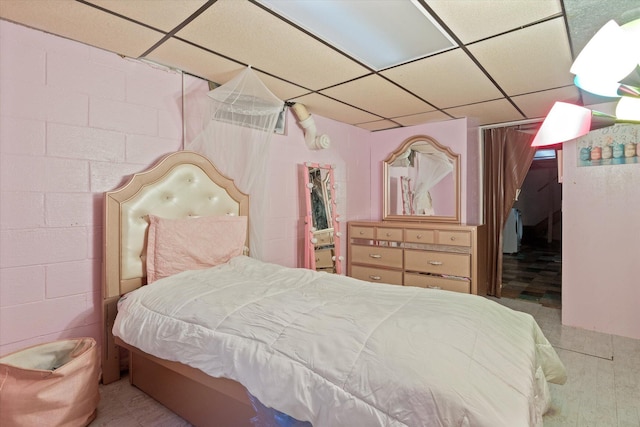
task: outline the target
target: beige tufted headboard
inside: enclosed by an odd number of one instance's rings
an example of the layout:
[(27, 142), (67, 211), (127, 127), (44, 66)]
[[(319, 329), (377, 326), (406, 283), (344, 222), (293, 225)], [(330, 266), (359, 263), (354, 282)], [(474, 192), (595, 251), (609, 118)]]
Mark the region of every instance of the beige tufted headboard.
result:
[(111, 329), (116, 310), (117, 300), (122, 294), (136, 289), (146, 283), (146, 242), (149, 213), (166, 218), (181, 218), (191, 216), (236, 215), (248, 216), (249, 196), (238, 190), (233, 181), (220, 173), (208, 159), (194, 152), (182, 151), (166, 156), (158, 163), (146, 171), (136, 174), (124, 185), (118, 189), (105, 193), (103, 280), (103, 318), (105, 324), (103, 350), (103, 372), (105, 368), (105, 360), (112, 356), (117, 359), (113, 352)]
[(191, 216), (234, 215), (248, 215), (248, 196), (237, 189), (232, 180), (220, 174), (209, 160), (193, 152), (182, 151), (168, 155), (149, 170), (134, 175), (129, 182), (120, 188), (105, 194), (105, 298), (119, 296), (145, 284), (146, 273), (145, 269), (146, 241), (149, 213), (166, 218), (181, 218)]

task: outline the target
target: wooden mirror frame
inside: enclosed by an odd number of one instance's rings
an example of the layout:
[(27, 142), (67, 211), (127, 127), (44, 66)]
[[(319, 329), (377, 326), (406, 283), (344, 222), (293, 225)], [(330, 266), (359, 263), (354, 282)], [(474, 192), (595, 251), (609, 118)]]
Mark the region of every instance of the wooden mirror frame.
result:
[[(449, 223), (460, 223), (460, 184), (461, 180), (460, 161), (460, 155), (455, 153), (449, 148), (442, 145), (433, 138), (425, 135), (417, 135), (407, 139), (383, 161), (383, 220), (390, 220), (430, 222)], [(408, 150), (411, 145), (420, 141), (425, 141), (432, 145), (439, 151), (445, 154), (452, 162), (454, 166), (453, 176), (454, 182), (454, 202), (455, 204), (453, 216), (429, 215), (409, 215), (391, 214), (390, 207), (390, 176), (389, 167), (395, 160)]]

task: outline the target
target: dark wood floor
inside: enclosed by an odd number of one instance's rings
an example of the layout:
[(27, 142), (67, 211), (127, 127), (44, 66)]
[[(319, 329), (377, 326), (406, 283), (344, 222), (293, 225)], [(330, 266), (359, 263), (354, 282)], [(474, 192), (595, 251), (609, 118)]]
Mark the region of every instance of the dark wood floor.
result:
[(522, 245), (519, 252), (515, 254), (503, 254), (503, 276), (502, 297), (527, 300), (540, 303), (544, 306), (555, 308), (561, 308), (561, 287), (562, 267), (561, 246), (560, 242), (555, 241), (550, 244), (544, 241), (534, 241)]

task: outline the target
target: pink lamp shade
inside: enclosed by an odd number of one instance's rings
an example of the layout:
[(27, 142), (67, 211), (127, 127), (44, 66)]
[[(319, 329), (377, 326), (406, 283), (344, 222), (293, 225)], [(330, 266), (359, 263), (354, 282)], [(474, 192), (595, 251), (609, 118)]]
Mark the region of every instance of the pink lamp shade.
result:
[(543, 146), (552, 145), (579, 137), (589, 133), (591, 126), (592, 111), (586, 108), (571, 104), (562, 102), (556, 102), (544, 120), (533, 141), (531, 146)]

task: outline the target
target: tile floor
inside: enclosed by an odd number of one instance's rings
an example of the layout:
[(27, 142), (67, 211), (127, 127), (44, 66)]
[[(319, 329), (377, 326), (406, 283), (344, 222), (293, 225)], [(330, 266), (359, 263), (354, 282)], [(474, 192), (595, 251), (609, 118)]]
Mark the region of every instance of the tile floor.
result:
[(559, 242), (554, 242), (550, 244), (540, 242), (531, 244), (523, 244), (519, 252), (515, 254), (503, 254), (503, 278), (502, 297), (528, 300), (536, 302), (548, 307), (561, 308), (561, 283), (562, 269), (561, 246)]
[[(568, 382), (562, 385), (549, 384), (552, 399), (550, 411), (544, 416), (544, 427), (564, 426), (579, 427), (640, 427), (640, 341), (561, 325), (561, 313), (559, 309), (520, 299), (503, 298), (494, 300), (513, 309), (529, 313), (535, 318), (543, 331), (558, 353), (568, 372)], [(98, 416), (91, 426), (126, 427), (178, 427), (191, 425), (152, 399), (128, 384), (128, 379), (124, 379), (101, 388), (101, 400), (98, 410)]]

